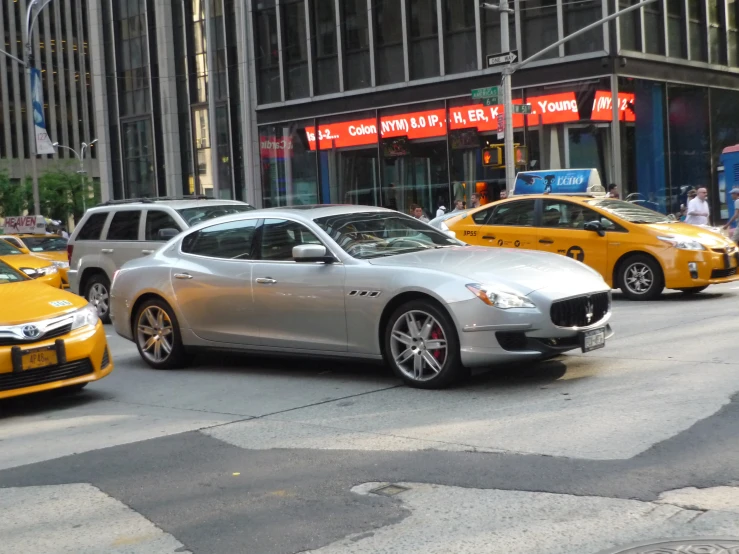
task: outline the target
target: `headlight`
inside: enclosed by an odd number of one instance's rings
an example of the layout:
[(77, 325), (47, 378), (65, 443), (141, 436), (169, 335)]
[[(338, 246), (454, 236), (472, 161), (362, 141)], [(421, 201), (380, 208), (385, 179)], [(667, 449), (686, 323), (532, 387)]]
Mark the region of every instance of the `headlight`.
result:
[(68, 269), (69, 267), (69, 263), (67, 262), (59, 261), (55, 261), (53, 262), (52, 262), (55, 267), (59, 269)]
[(699, 242), (689, 237), (677, 235), (673, 236), (657, 236), (658, 240), (665, 242), (679, 249), (686, 250), (703, 251), (707, 249)]
[(453, 231), (449, 229), (449, 228), (443, 220), (441, 223), (440, 221), (440, 229), (443, 233), (452, 238), (456, 238), (456, 233)]
[(504, 291), (480, 284), (474, 283), (466, 285), (467, 289), (471, 291), (476, 296), (485, 303), (500, 309), (521, 308), (536, 308), (535, 304), (527, 297), (512, 292)]
[(95, 326), (99, 319), (97, 310), (93, 305), (88, 305), (74, 312), (74, 320), (72, 326), (72, 330), (77, 329), (86, 325)]
[(21, 271), (31, 278), (36, 278), (42, 275), (43, 275), (43, 273), (39, 273), (36, 269), (28, 268), (20, 268)]

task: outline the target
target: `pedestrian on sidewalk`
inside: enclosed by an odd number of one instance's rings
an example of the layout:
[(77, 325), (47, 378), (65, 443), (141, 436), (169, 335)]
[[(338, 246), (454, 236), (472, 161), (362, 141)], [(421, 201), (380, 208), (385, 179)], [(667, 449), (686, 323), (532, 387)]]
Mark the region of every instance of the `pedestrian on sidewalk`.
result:
[(739, 245), (739, 187), (734, 187), (730, 192), (731, 197), (734, 204), (734, 212), (730, 220), (724, 225), (724, 229), (729, 229), (732, 223), (736, 222), (733, 233), (731, 236), (733, 241)]
[(710, 207), (707, 201), (707, 188), (702, 186), (696, 190), (696, 197), (691, 200), (688, 204), (687, 210), (687, 214), (685, 222), (694, 225), (710, 225)]

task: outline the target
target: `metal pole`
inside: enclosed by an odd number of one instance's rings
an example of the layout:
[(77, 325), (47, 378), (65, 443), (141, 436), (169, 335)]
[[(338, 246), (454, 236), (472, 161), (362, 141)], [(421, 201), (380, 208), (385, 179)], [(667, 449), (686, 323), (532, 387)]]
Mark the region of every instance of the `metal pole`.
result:
[(0, 49), (0, 54), (3, 54), (22, 65), (25, 66), (25, 62), (21, 59), (16, 57), (8, 52), (4, 50)]
[(505, 175), (507, 195), (509, 197), (513, 196), (513, 191), (515, 184), (515, 159), (514, 148), (513, 111), (512, 85), (511, 83), (513, 71), (510, 66), (503, 69), (502, 83), (504, 94), (504, 107), (505, 127), (504, 132), (505, 154)]

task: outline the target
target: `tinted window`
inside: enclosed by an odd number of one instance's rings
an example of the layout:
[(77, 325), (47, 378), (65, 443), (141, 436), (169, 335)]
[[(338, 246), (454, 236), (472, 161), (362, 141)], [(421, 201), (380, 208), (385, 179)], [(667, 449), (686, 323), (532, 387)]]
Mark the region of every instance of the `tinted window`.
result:
[(180, 232), (180, 227), (168, 213), (160, 210), (148, 210), (146, 215), (145, 234), (145, 240), (150, 241), (159, 241), (158, 234), (160, 230), (168, 228), (175, 229)]
[(107, 236), (107, 240), (132, 241), (138, 240), (139, 223), (141, 216), (141, 211), (120, 211), (115, 213), (108, 230)]
[(544, 202), (544, 208), (541, 227), (572, 229), (583, 229), (586, 222), (599, 222), (607, 229), (615, 229), (616, 225), (612, 222), (595, 211), (577, 204), (553, 200), (549, 200)]
[(487, 209), (479, 211), (472, 215), (472, 218), (476, 224), (480, 224), (481, 225), (485, 223), (490, 217), (495, 208), (496, 207), (492, 207)]
[(187, 235), (182, 241), (182, 252), (215, 258), (236, 259), (250, 259), (252, 250), (254, 234), (256, 229), (257, 219), (242, 221), (237, 221), (211, 226)]
[(266, 260), (293, 260), (292, 251), (293, 247), (305, 244), (323, 244), (312, 232), (302, 225), (298, 223), (290, 221), (278, 219), (266, 219), (262, 229), (261, 252), (261, 259)]
[(533, 226), (535, 207), (535, 200), (522, 200), (524, 201), (508, 202), (497, 206), (491, 219), (487, 224), (494, 225), (517, 226)]
[(99, 240), (106, 220), (108, 216), (108, 212), (99, 212), (91, 215), (83, 225), (76, 237), (76, 240)]

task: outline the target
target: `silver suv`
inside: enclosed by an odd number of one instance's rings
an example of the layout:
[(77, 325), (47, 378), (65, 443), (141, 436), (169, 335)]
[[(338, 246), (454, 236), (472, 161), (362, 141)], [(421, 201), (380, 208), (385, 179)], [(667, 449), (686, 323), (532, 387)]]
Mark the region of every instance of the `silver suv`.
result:
[(250, 205), (239, 201), (219, 200), (200, 197), (196, 199), (139, 199), (120, 201), (111, 201), (87, 211), (69, 239), (67, 248), (70, 267), (68, 275), (71, 291), (86, 298), (97, 307), (100, 318), (105, 322), (109, 322), (109, 298), (110, 284), (114, 274), (122, 265), (130, 260), (153, 253), (172, 237), (200, 222), (222, 216), (255, 209)]

